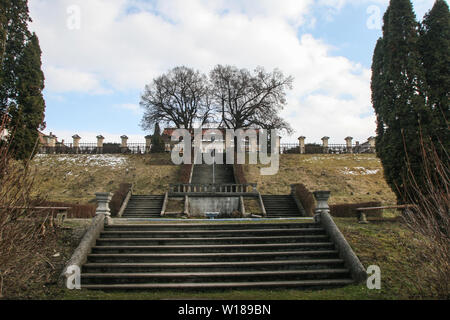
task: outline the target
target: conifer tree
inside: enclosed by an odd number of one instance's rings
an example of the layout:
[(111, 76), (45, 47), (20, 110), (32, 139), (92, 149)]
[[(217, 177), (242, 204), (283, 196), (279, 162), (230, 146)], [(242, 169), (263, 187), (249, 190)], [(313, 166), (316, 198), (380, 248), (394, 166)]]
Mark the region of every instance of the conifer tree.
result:
[(5, 40), (3, 46), (3, 56), (1, 60), (0, 71), (0, 113), (5, 113), (10, 104), (17, 104), (17, 81), (18, 77), (17, 72), (20, 58), (23, 54), (26, 44), (31, 35), (28, 29), (28, 24), (31, 20), (29, 13), (27, 0), (0, 0), (1, 10), (0, 17), (1, 29)]
[(156, 123), (155, 126), (151, 141), (152, 141), (151, 149), (151, 153), (163, 153), (165, 150), (165, 145), (163, 140), (161, 136), (161, 133), (160, 128), (158, 123)]
[(42, 93), (44, 86), (44, 75), (41, 69), (41, 51), (36, 34), (33, 34), (28, 42), (20, 59), (16, 72), (18, 76), (17, 87), (17, 104), (10, 108), (11, 120), (11, 124), (15, 131), (12, 137), (12, 147), (15, 151), (14, 154), (17, 159), (26, 159), (31, 156), (38, 139), (38, 129), (45, 129), (44, 118), (45, 102)]
[(449, 103), (450, 93), (450, 14), (448, 4), (443, 0), (437, 0), (432, 8), (425, 16), (421, 26), (420, 45), (420, 50), (426, 78), (427, 86), (426, 90), (427, 98), (427, 103), (433, 115), (433, 121), (431, 124), (434, 128), (432, 139), (437, 150), (441, 155), (441, 159), (448, 161), (448, 157), (444, 155), (450, 150), (450, 131), (448, 125), (450, 117)]
[(402, 201), (404, 188), (403, 183), (407, 174), (407, 162), (417, 177), (421, 177), (420, 148), (420, 124), (428, 124), (430, 120), (430, 114), (425, 103), (424, 90), (424, 72), (420, 61), (418, 24), (416, 20), (410, 0), (391, 0), (388, 8), (383, 18), (383, 35), (377, 43), (374, 54), (372, 68), (372, 100), (377, 118), (377, 153), (383, 165), (386, 180), (396, 194), (399, 201)]

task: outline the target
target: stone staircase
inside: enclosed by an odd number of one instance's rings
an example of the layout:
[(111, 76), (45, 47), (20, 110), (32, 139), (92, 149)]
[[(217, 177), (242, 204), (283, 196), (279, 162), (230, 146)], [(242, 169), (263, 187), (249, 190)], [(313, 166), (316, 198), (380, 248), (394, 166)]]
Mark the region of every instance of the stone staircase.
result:
[(132, 195), (122, 216), (124, 218), (160, 218), (161, 210), (163, 205), (164, 199), (164, 195)]
[(82, 269), (81, 282), (82, 288), (106, 290), (111, 289), (214, 289), (261, 288), (327, 288), (355, 283), (334, 245), (320, 224), (312, 223), (285, 223), (248, 223), (244, 224), (228, 223), (190, 223), (123, 225), (119, 224), (107, 226), (97, 240)]
[[(204, 164), (194, 165), (191, 183), (196, 184), (204, 184), (213, 183), (213, 166)], [(224, 165), (226, 164), (220, 165), (216, 164), (214, 169), (215, 173), (215, 183), (218, 184), (227, 184), (227, 183), (231, 184), (235, 183), (233, 171), (233, 165)]]
[(297, 204), (292, 195), (261, 195), (268, 218), (279, 218), (296, 217), (305, 216), (303, 208), (298, 208)]

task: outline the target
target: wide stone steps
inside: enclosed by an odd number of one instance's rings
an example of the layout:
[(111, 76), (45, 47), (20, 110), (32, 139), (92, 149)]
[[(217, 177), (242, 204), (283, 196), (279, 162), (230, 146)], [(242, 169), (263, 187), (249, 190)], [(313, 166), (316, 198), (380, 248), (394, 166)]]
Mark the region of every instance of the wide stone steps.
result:
[(83, 285), (83, 288), (98, 290), (134, 290), (181, 289), (232, 289), (257, 289), (284, 288), (307, 289), (321, 289), (333, 287), (339, 287), (352, 284), (355, 282), (350, 279), (326, 279), (324, 280), (314, 280), (292, 281), (271, 281), (249, 282), (214, 282), (192, 283), (179, 283), (129, 284), (113, 284)]
[(248, 229), (226, 230), (190, 230), (188, 233), (184, 231), (178, 230), (171, 231), (167, 230), (141, 231), (105, 231), (101, 232), (102, 238), (119, 238), (123, 237), (128, 238), (132, 237), (135, 238), (155, 238), (167, 236), (180, 238), (211, 237), (222, 237), (250, 235), (255, 236), (268, 235), (272, 236), (301, 235), (316, 235), (325, 233), (323, 228), (314, 228), (284, 229)]
[(284, 222), (280, 223), (166, 223), (120, 224), (105, 226), (82, 268), (81, 280), (82, 288), (108, 290), (159, 289), (204, 289), (271, 288), (326, 288), (353, 283), (348, 269), (325, 231), (319, 224), (313, 223)]
[(143, 246), (94, 246), (92, 250), (93, 253), (141, 253), (164, 252), (184, 253), (188, 252), (190, 253), (213, 252), (249, 252), (273, 250), (314, 250), (319, 248), (322, 249), (334, 249), (334, 244), (330, 242), (319, 242), (317, 243), (312, 242), (308, 243), (288, 243), (266, 244), (239, 244), (233, 245), (229, 244), (225, 245), (168, 245), (162, 246), (158, 245), (154, 246), (149, 245)]
[(302, 260), (256, 261), (242, 262), (244, 261), (230, 262), (195, 262), (161, 263), (88, 263), (83, 266), (83, 272), (88, 273), (115, 273), (122, 272), (126, 273), (141, 272), (165, 272), (169, 271), (178, 272), (195, 272), (203, 271), (207, 272), (220, 271), (246, 271), (250, 269), (259, 271), (270, 270), (293, 270), (339, 268), (345, 268), (343, 259), (304, 259)]
[(110, 284), (142, 284), (156, 282), (176, 282), (180, 283), (185, 282), (204, 282), (205, 280), (219, 282), (235, 282), (243, 279), (248, 282), (253, 281), (276, 281), (282, 278), (285, 280), (306, 280), (329, 279), (344, 279), (349, 277), (349, 269), (319, 269), (317, 270), (287, 270), (265, 271), (218, 272), (183, 272), (173, 273), (175, 272), (165, 273), (158, 272), (150, 273), (98, 273), (82, 274), (82, 284), (100, 284), (106, 281)]
[(207, 244), (228, 244), (232, 243), (239, 244), (246, 244), (251, 243), (255, 244), (286, 243), (295, 243), (302, 242), (300, 243), (317, 242), (324, 242), (328, 241), (328, 235), (307, 235), (305, 236), (280, 236), (248, 237), (225, 237), (181, 238), (102, 238), (97, 240), (97, 245), (113, 246), (154, 245), (168, 245), (187, 244), (192, 245), (209, 243)]

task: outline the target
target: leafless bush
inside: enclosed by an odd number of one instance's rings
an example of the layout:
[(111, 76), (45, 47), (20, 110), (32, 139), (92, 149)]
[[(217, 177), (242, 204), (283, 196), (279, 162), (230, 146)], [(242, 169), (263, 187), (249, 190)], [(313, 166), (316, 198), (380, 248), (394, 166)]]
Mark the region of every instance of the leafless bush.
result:
[(424, 258), (427, 263), (427, 270), (420, 270), (421, 280), (414, 283), (423, 297), (432, 297), (444, 299), (449, 299), (450, 273), (450, 241), (449, 234), (450, 228), (449, 173), (449, 158), (445, 152), (438, 153), (433, 145), (422, 141), (421, 148), (424, 178), (425, 183), (418, 183), (411, 169), (405, 182), (405, 200), (414, 205), (405, 211), (404, 219), (408, 227), (413, 231), (417, 238), (424, 247)]
[[(19, 162), (14, 161), (10, 153), (9, 142), (1, 140), (0, 143), (0, 297), (6, 295), (10, 287), (19, 287), (28, 280), (32, 273), (33, 265), (28, 263), (30, 258), (36, 254), (36, 250), (45, 235), (46, 222), (45, 213), (30, 210), (30, 207), (38, 205), (35, 200), (33, 203), (30, 195), (34, 185), (34, 174), (30, 170), (29, 161)], [(7, 115), (0, 120), (0, 133), (6, 128)], [(16, 276), (20, 273), (20, 277)]]

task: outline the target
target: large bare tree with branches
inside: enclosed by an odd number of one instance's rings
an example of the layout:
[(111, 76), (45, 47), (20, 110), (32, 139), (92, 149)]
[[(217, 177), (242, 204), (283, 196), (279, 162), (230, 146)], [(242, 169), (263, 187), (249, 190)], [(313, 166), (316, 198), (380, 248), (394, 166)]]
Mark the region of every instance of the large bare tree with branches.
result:
[(292, 89), (293, 77), (290, 76), (286, 77), (280, 70), (276, 69), (272, 72), (267, 72), (261, 67), (256, 68), (253, 73), (246, 69), (239, 69), (233, 66), (226, 66), (218, 65), (210, 72), (210, 79), (213, 90), (214, 100), (220, 113), (221, 126), (234, 129), (251, 127), (267, 129), (283, 129), (291, 132), (289, 124), (278, 115), (286, 104), (286, 90)]
[(161, 122), (167, 124), (173, 125), (178, 128), (182, 128), (191, 129), (195, 126), (201, 126), (209, 122), (213, 115), (211, 93), (207, 77), (199, 72), (184, 66), (175, 68), (153, 80), (152, 84), (146, 86), (141, 98), (140, 104), (145, 110), (141, 125), (146, 130), (151, 130), (155, 124)]

